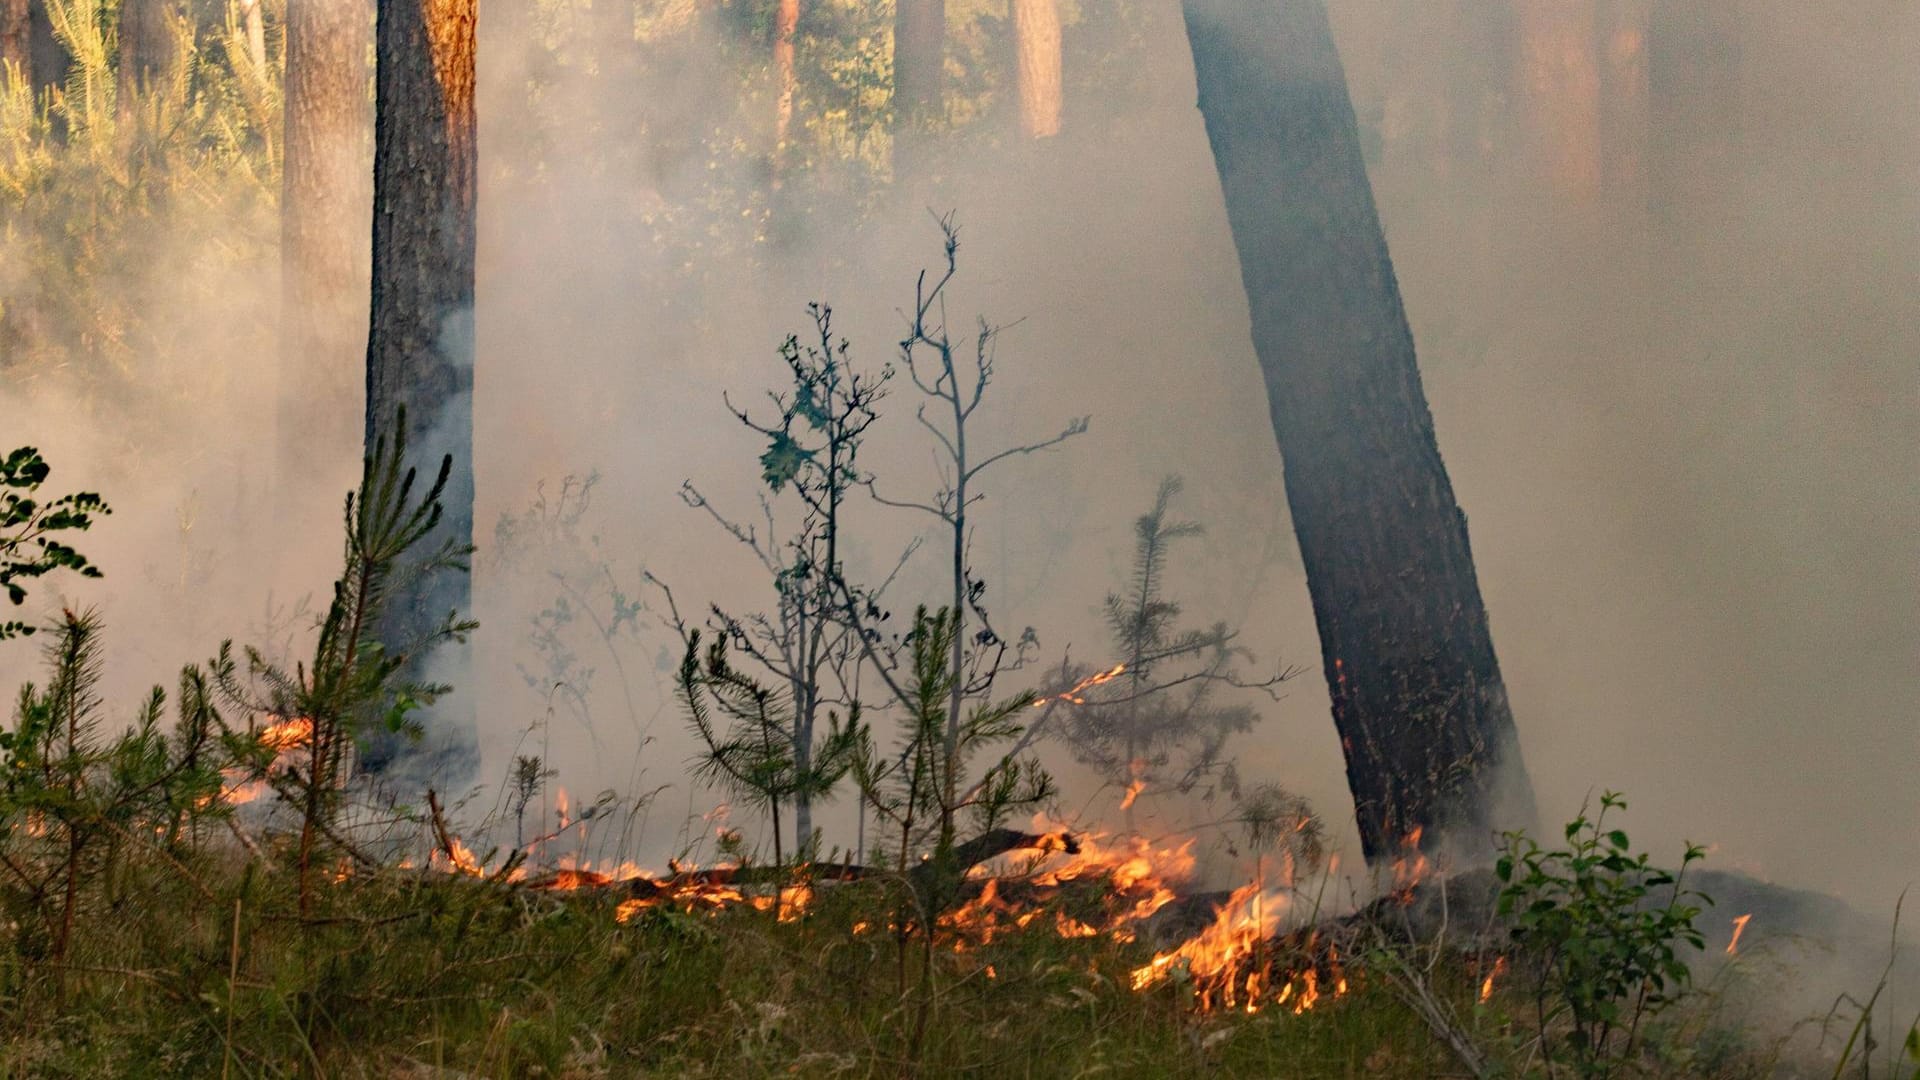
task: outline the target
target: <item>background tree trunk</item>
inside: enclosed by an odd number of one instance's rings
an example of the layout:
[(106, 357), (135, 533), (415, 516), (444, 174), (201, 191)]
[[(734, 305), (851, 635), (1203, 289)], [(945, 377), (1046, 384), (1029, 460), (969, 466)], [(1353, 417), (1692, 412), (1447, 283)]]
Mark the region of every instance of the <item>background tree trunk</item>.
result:
[(1536, 170), (1554, 191), (1586, 203), (1596, 199), (1602, 187), (1602, 126), (1599, 21), (1595, 0), (1517, 0), (1520, 37), (1519, 66), (1516, 76), (1523, 140)]
[(916, 173), (929, 130), (944, 116), (945, 0), (897, 0), (894, 30), (893, 67), (894, 108), (893, 123), (895, 177)]
[(173, 0), (122, 0), (118, 33), (118, 62), (117, 85), (122, 113), (130, 108), (138, 93), (155, 85), (166, 78), (175, 59), (174, 53), (173, 20), (177, 15)]
[[(1654, 207), (1674, 225), (1676, 216), (1721, 211), (1730, 200), (1730, 187), (1741, 174), (1742, 20), (1751, 16), (1737, 0), (1659, 0), (1651, 10), (1648, 46), (1648, 68), (1651, 139), (1648, 168)], [(1725, 224), (1709, 216), (1708, 227)]]
[(1531, 797), (1473, 566), (1465, 523), (1441, 459), (1415, 361), (1414, 347), (1365, 170), (1355, 115), (1322, 0), (1183, 0), (1203, 115), (1218, 167), (1285, 469), (1285, 482), (1321, 641), (1335, 724), (1341, 738), (1364, 852), (1369, 861), (1392, 857), (1416, 830), (1429, 848), (1448, 833), (1480, 846), (1497, 820), (1531, 821)]
[(1646, 160), (1649, 131), (1648, 35), (1651, 0), (1603, 0), (1601, 34), (1602, 61), (1601, 70), (1603, 176), (1610, 199), (1628, 210), (1644, 212), (1647, 203)]
[(244, 31), (246, 35), (249, 59), (256, 71), (264, 73), (267, 64), (264, 18), (262, 0), (240, 0)]
[(69, 62), (67, 51), (53, 32), (51, 21), (44, 0), (28, 0), (29, 26), (29, 46), (31, 57), (31, 80), (37, 93), (64, 83)]
[(31, 16), (28, 0), (0, 0), (0, 65), (11, 65), (18, 69), (22, 78), (31, 82), (33, 77), (31, 42)]
[(368, 239), (372, 195), (368, 135), (371, 124), (367, 56), (373, 8), (363, 0), (289, 0), (287, 7), (282, 221), (282, 352), (279, 409), (280, 490), (290, 495), (309, 495), (295, 481), (320, 461), (350, 464), (358, 458), (364, 425), (353, 421), (362, 411), (369, 264)]
[(1052, 137), (1060, 132), (1063, 94), (1061, 24), (1057, 0), (1013, 0), (1013, 18), (1017, 56), (1017, 78), (1020, 97), (1022, 134), (1031, 139)]
[[(413, 463), (430, 477), (443, 454), (454, 460), (442, 524), (429, 542), (471, 543), (473, 532), (472, 416), (477, 168), (475, 90), (476, 0), (383, 0), (378, 9), (371, 324), (367, 355), (366, 441), (369, 448), (393, 426), (397, 406), (406, 406)], [(413, 643), (452, 611), (470, 611), (469, 580), (465, 574), (443, 573), (419, 582), (393, 605), (380, 635), (393, 648)], [(471, 753), (473, 700), (470, 684), (432, 709), (423, 721), (442, 752)], [(470, 666), (468, 649), (444, 647), (434, 655), (431, 672), (443, 681), (462, 682)], [(442, 759), (428, 766), (469, 769), (478, 762)], [(365, 761), (376, 770), (388, 764), (374, 746)]]
[(775, 24), (774, 57), (778, 83), (775, 132), (773, 178), (776, 186), (780, 183), (784, 170), (797, 90), (795, 40), (800, 10), (800, 0), (779, 0)]

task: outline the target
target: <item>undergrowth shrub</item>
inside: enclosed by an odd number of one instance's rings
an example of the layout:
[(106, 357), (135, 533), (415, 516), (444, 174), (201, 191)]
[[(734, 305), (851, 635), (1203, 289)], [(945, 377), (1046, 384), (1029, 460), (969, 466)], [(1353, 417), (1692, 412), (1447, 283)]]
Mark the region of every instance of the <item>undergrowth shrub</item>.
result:
[(1565, 848), (1546, 850), (1522, 832), (1506, 833), (1506, 848), (1494, 868), (1502, 886), (1497, 904), (1534, 975), (1534, 1003), (1542, 1051), (1549, 1073), (1563, 1060), (1581, 1077), (1607, 1077), (1621, 1071), (1637, 1051), (1646, 1021), (1676, 1001), (1689, 985), (1690, 973), (1682, 947), (1700, 951), (1706, 942), (1694, 922), (1711, 899), (1684, 886), (1685, 869), (1705, 856), (1702, 847), (1687, 845), (1679, 869), (1656, 868), (1647, 853), (1631, 854), (1628, 834), (1606, 824), (1610, 812), (1627, 808), (1619, 793), (1603, 792), (1599, 813), (1589, 818), (1584, 810), (1564, 827)]

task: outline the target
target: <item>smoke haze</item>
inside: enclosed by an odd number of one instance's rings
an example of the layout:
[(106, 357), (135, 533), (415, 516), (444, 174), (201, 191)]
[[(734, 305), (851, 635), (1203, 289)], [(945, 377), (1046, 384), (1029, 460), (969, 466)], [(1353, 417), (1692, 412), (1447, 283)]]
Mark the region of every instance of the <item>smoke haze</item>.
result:
[[(486, 785), (498, 785), (514, 753), (539, 748), (573, 792), (664, 790), (632, 855), (657, 860), (677, 847), (682, 820), (721, 798), (686, 786), (693, 741), (667, 693), (677, 651), (642, 571), (670, 582), (683, 611), (766, 609), (773, 598), (749, 554), (676, 494), (687, 479), (728, 514), (756, 517), (760, 446), (726, 412), (782, 385), (776, 345), (807, 328), (806, 301), (829, 301), (859, 363), (891, 360), (917, 272), (941, 254), (925, 207), (958, 208), (963, 231), (952, 323), (1008, 323), (981, 433), (994, 446), (1047, 437), (1090, 413), (1090, 433), (989, 475), (974, 548), (1001, 629), (1036, 628), (1048, 661), (1110, 662), (1098, 604), (1132, 561), (1133, 523), (1167, 473), (1186, 478), (1180, 512), (1208, 529), (1175, 563), (1172, 590), (1192, 623), (1237, 622), (1261, 669), (1306, 668), (1229, 751), (1248, 780), (1277, 780), (1311, 799), (1347, 851), (1358, 850), (1245, 304), (1176, 9), (1151, 4), (1126, 92), (1068, 94), (1064, 134), (1051, 145), (971, 139), (925, 191), (808, 197), (796, 224), (761, 193), (727, 229), (690, 230), (678, 201), (694, 190), (760, 191), (764, 175), (684, 148), (733, 116), (727, 81), (694, 64), (607, 84), (589, 48), (534, 70), (535, 50), (483, 25), (476, 407), (476, 671), (457, 688), (479, 702)], [(1915, 6), (1752, 4), (1739, 73), (1740, 124), (1730, 157), (1680, 154), (1688, 201), (1641, 214), (1567, 188), (1554, 168), (1515, 150), (1486, 170), (1436, 167), (1426, 101), (1496, 67), (1482, 39), (1431, 32), (1438, 5), (1345, 1), (1333, 11), (1442, 449), (1464, 509), (1524, 752), (1548, 821), (1563, 820), (1600, 787), (1628, 792), (1633, 839), (1666, 856), (1685, 838), (1717, 845), (1711, 864), (1831, 893), (1878, 914), (1920, 873), (1920, 379), (1920, 183)], [(269, 325), (278, 291), (257, 266), (165, 307), (178, 343), (154, 379), (201, 392), (84, 408), (52, 377), (7, 392), (15, 442), (41, 445), (60, 485), (102, 490), (117, 511), (80, 545), (109, 576), (59, 589), (108, 614), (112, 700), (124, 703), (227, 638), (289, 624), (267, 604), (323, 592), (337, 569), (339, 500), (356, 476), (353, 447), (321, 447), (294, 509), (262, 514), (274, 409), (254, 326)], [(936, 479), (900, 388), (866, 459), (885, 489), (916, 497)], [(908, 513), (860, 506), (854, 575), (881, 577), (922, 524)], [(923, 550), (889, 594), (896, 614), (938, 597), (938, 560)], [(614, 590), (653, 609), (604, 633), (584, 613)], [(1063, 762), (1068, 810), (1109, 799)], [(823, 815), (829, 843), (852, 844), (849, 808)], [(0, 654), (12, 683), (29, 675), (30, 646)], [(599, 475), (576, 519), (562, 485)]]

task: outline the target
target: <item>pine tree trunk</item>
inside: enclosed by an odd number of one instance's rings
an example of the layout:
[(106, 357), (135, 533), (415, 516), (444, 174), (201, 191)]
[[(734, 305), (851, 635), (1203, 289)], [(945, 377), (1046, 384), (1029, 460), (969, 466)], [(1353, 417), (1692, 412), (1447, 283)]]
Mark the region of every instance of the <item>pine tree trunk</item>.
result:
[(1516, 81), (1524, 141), (1536, 170), (1553, 191), (1584, 202), (1598, 197), (1602, 183), (1602, 145), (1601, 68), (1598, 44), (1599, 20), (1594, 0), (1519, 0), (1520, 66)]
[(28, 0), (29, 38), (28, 44), (31, 60), (30, 78), (36, 93), (64, 84), (70, 59), (66, 50), (54, 33), (45, 0)]
[(31, 46), (31, 16), (28, 0), (0, 0), (0, 68), (10, 66), (18, 70), (20, 77), (30, 82), (33, 77)]
[[(382, 0), (378, 13), (371, 324), (367, 355), (366, 442), (369, 452), (394, 423), (397, 407), (406, 406), (411, 462), (430, 477), (444, 454), (453, 456), (453, 478), (443, 500), (445, 517), (427, 543), (471, 543), (473, 535), (472, 393), (473, 389), (476, 192), (475, 60), (476, 0)], [(468, 576), (446, 571), (421, 582), (393, 603), (379, 633), (390, 648), (408, 647), (454, 611), (470, 611)], [(473, 688), (469, 684), (434, 707), (424, 719), (430, 741), (449, 738), (471, 747)], [(458, 683), (469, 678), (468, 650), (443, 646), (431, 659), (434, 677)], [(363, 760), (373, 769), (384, 766), (377, 746)], [(468, 767), (473, 763), (427, 762)]]
[(1652, 0), (1604, 0), (1602, 28), (1603, 63), (1601, 84), (1603, 173), (1609, 196), (1619, 205), (1637, 213), (1646, 210), (1646, 159), (1650, 124), (1647, 38)]
[(1752, 16), (1735, 0), (1661, 0), (1652, 7), (1648, 37), (1649, 114), (1651, 131), (1648, 169), (1653, 204), (1669, 225), (1689, 225), (1709, 233), (1726, 224), (1723, 216), (1731, 199), (1730, 181), (1741, 174), (1742, 20)]
[(1465, 523), (1443, 466), (1415, 362), (1414, 348), (1363, 161), (1355, 115), (1322, 0), (1183, 0), (1203, 114), (1219, 172), (1284, 465), (1286, 487), (1320, 636), (1335, 725), (1342, 741), (1364, 854), (1370, 862), (1392, 857), (1419, 829), (1422, 846), (1433, 847), (1447, 834), (1483, 847), (1495, 822), (1531, 819), (1531, 799), (1471, 557)]
[(167, 78), (174, 60), (174, 42), (171, 20), (175, 13), (173, 0), (124, 0), (121, 6), (118, 33), (118, 65), (117, 82), (120, 110), (124, 114), (130, 110), (139, 92), (150, 89)]
[(945, 0), (897, 0), (894, 30), (893, 67), (894, 111), (893, 120), (895, 177), (914, 175), (922, 164), (923, 151), (931, 130), (944, 115)]
[(1021, 111), (1021, 129), (1024, 136), (1033, 139), (1052, 137), (1060, 132), (1063, 94), (1061, 26), (1057, 0), (1013, 0), (1013, 18), (1017, 56), (1017, 71)]
[(779, 81), (776, 108), (774, 163), (774, 180), (777, 185), (780, 180), (789, 139), (797, 87), (797, 75), (795, 63), (795, 40), (800, 10), (799, 0), (779, 0), (775, 22), (774, 57), (777, 76)]
[(261, 0), (240, 0), (244, 31), (246, 38), (249, 59), (256, 72), (265, 73), (267, 63), (265, 38), (264, 17)]
[(368, 234), (371, 216), (370, 111), (367, 56), (373, 10), (362, 0), (289, 0), (287, 7), (282, 222), (282, 351), (279, 414), (279, 488), (287, 499), (318, 496), (301, 486), (319, 461), (349, 465), (359, 457), (364, 426), (353, 419), (362, 414), (369, 275)]

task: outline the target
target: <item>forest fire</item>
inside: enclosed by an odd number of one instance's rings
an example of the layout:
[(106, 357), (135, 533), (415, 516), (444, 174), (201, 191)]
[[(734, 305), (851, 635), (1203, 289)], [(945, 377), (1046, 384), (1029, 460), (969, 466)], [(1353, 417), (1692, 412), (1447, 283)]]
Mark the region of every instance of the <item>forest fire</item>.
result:
[(260, 748), (274, 753), (263, 775), (239, 765), (224, 771), (220, 799), (229, 805), (240, 806), (256, 801), (270, 790), (269, 777), (285, 772), (304, 763), (313, 735), (312, 720), (302, 717), (275, 720), (252, 735)]
[[(1002, 854), (971, 867), (966, 876), (968, 898), (935, 920), (935, 933), (943, 950), (967, 955), (1021, 931), (1049, 933), (1066, 940), (1104, 938), (1121, 944), (1139, 941), (1145, 922), (1180, 899), (1179, 889), (1192, 883), (1196, 873), (1195, 838), (1157, 844), (1143, 837), (1074, 836), (1041, 816), (1020, 845), (1030, 855), (1021, 864)], [(1310, 936), (1304, 949), (1277, 944), (1273, 937), (1291, 903), (1285, 894), (1256, 881), (1237, 890), (1215, 908), (1211, 923), (1131, 972), (1131, 987), (1140, 993), (1173, 980), (1192, 987), (1199, 1011), (1256, 1011), (1271, 1006), (1306, 1012), (1323, 998), (1347, 992), (1336, 949), (1318, 949)], [(662, 875), (626, 862), (606, 868), (567, 864), (541, 873), (508, 864), (502, 881), (548, 894), (607, 889), (625, 893), (613, 909), (616, 922), (625, 925), (650, 908), (714, 914), (741, 908), (772, 914), (778, 922), (796, 922), (812, 909), (819, 883), (859, 878), (860, 868), (821, 866), (774, 874), (770, 868), (727, 865), (693, 869), (673, 861)], [(433, 870), (486, 877), (486, 866), (464, 843), (447, 836), (428, 861)], [(1297, 954), (1318, 958), (1291, 970), (1279, 961)], [(864, 919), (852, 928), (856, 935), (876, 928)]]

